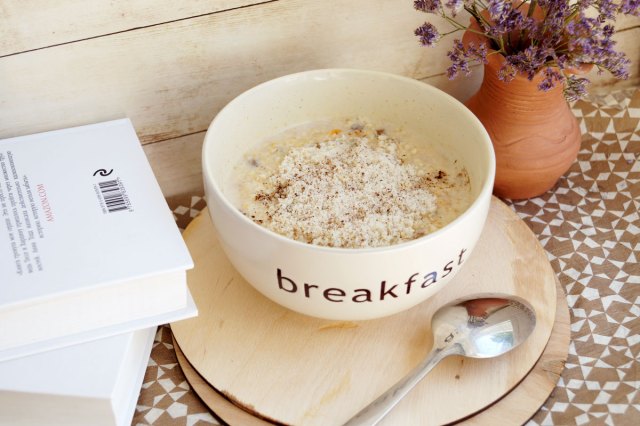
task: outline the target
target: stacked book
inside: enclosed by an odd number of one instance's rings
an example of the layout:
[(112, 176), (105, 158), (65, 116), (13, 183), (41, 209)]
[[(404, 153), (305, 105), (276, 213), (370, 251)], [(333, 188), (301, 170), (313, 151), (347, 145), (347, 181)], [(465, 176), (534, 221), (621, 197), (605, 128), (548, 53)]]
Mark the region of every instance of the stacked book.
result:
[(0, 140), (0, 425), (54, 424), (67, 425), (125, 425), (131, 423), (157, 326), (196, 315), (196, 309), (186, 284), (186, 272), (193, 263), (144, 154), (131, 122), (124, 119), (74, 128)]

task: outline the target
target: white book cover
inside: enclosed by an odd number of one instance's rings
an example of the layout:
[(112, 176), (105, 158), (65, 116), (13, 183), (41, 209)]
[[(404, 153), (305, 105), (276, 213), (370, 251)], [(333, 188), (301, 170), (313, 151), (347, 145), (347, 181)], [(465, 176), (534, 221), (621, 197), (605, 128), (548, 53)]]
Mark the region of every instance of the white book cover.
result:
[(176, 320), (194, 314), (189, 306), (186, 273), (193, 263), (144, 153), (130, 120), (123, 119), (108, 122), (8, 139), (0, 140), (0, 360), (12, 358), (71, 344)]
[(22, 426), (33, 425), (65, 425), (123, 426), (131, 424), (155, 336), (156, 326), (86, 343), (0, 363), (0, 425)]

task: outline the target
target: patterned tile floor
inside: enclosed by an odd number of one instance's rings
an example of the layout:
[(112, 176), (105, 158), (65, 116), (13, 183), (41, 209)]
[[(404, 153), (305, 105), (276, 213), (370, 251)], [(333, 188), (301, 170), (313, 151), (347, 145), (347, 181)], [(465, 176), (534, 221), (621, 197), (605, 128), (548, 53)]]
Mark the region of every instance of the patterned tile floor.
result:
[[(537, 413), (533, 413), (528, 425), (640, 425), (640, 196), (640, 91), (623, 91), (588, 101), (579, 101), (572, 106), (583, 132), (582, 146), (577, 161), (552, 190), (540, 197), (520, 202), (507, 202), (537, 235), (565, 291), (571, 314), (572, 340), (564, 372), (554, 392)], [(173, 350), (169, 328), (163, 325), (158, 332), (133, 422), (137, 425), (191, 425), (220, 424), (190, 388), (180, 370)], [(206, 204), (199, 195), (170, 200), (180, 227), (184, 228)]]

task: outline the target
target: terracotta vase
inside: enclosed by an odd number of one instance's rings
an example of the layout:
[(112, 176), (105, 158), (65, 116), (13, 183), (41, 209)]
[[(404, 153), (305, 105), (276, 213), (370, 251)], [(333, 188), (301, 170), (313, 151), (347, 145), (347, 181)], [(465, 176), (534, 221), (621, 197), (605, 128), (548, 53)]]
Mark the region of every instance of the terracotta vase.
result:
[(523, 75), (518, 75), (511, 82), (506, 83), (498, 79), (498, 71), (504, 59), (500, 54), (489, 55), (489, 63), (485, 65), (483, 82), (477, 93), (466, 102), (466, 106), (478, 117), (487, 130), (492, 140), (496, 156), (496, 175), (493, 193), (500, 197), (514, 199), (524, 199), (541, 195), (553, 187), (558, 180), (569, 168), (576, 159), (580, 145), (581, 135), (577, 120), (571, 111), (562, 93), (562, 87), (558, 86), (547, 92), (540, 91), (537, 87), (542, 77), (538, 74), (531, 82)]

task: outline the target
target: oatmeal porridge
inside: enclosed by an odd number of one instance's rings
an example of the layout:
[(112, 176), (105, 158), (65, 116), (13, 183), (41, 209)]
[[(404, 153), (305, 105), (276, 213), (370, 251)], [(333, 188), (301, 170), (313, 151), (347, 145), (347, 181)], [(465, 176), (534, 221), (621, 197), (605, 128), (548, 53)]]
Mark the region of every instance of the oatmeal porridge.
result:
[(332, 247), (357, 248), (386, 246), (413, 240), (441, 228), (459, 216), (472, 202), (469, 178), (465, 168), (430, 144), (423, 143), (402, 130), (371, 125), (366, 119), (351, 119), (338, 122), (321, 122), (292, 128), (269, 139), (247, 154), (234, 168), (232, 176), (238, 177), (226, 189), (225, 193), (240, 211), (255, 222), (279, 234), (306, 243)]

